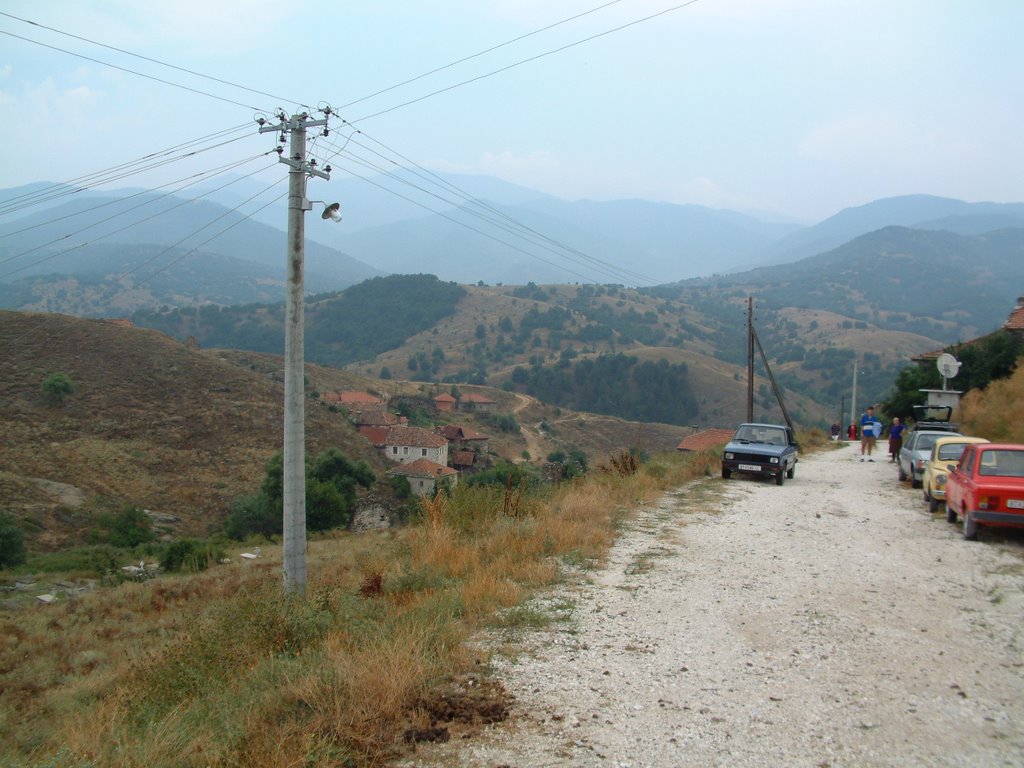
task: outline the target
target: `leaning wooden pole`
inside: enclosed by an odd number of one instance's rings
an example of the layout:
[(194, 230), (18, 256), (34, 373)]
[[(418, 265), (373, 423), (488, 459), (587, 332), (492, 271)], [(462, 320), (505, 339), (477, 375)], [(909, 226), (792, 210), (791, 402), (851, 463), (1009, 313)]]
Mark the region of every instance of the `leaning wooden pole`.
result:
[(789, 428), (795, 432), (795, 427), (789, 415), (783, 400), (781, 391), (778, 386), (770, 367), (762, 346), (755, 332), (751, 327), (752, 339), (756, 344), (766, 371), (774, 393), (784, 417), (786, 423)]
[(751, 295), (748, 299), (748, 366), (747, 389), (747, 422), (752, 422), (754, 417), (754, 340), (753, 317), (753, 299)]

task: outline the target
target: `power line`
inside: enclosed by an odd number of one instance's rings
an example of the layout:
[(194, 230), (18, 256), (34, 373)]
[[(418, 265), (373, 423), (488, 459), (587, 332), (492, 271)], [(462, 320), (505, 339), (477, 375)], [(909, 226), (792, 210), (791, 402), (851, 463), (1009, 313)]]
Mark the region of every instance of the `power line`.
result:
[(178, 83), (151, 75), (146, 74), (108, 62), (35, 40), (0, 29), (1, 34), (63, 53), (124, 72), (220, 101), (260, 112), (269, 111), (262, 108), (253, 106)]
[[(506, 221), (514, 227), (546, 241), (561, 249), (599, 266), (614, 270), (631, 281), (639, 283), (654, 282), (652, 278), (643, 274), (626, 270), (567, 245), (538, 231), (515, 219), (505, 212), (472, 195), (451, 182), (432, 172), (362, 131), (357, 132), (421, 171), (423, 175), (410, 168), (403, 168), (417, 177), (451, 191), (467, 203), (477, 206)], [(351, 141), (357, 145), (371, 152), (387, 162), (398, 165), (395, 161), (379, 153), (356, 140)], [(407, 180), (394, 177), (398, 180), (410, 184)]]
[[(407, 201), (441, 217), (457, 225), (468, 229), (518, 252), (587, 281), (592, 277), (575, 271), (563, 264), (559, 264), (520, 247), (447, 214), (442, 211), (438, 211), (414, 199), (389, 188), (355, 172), (349, 168), (343, 168), (346, 172), (363, 181)], [(362, 163), (372, 168), (372, 164)]]
[[(42, 189), (24, 193), (0, 202), (0, 216), (11, 213), (65, 196), (76, 194), (84, 190), (117, 180), (180, 160), (196, 156), (202, 153), (251, 136), (251, 122), (242, 125), (220, 131), (145, 155), (139, 158), (62, 182), (49, 185)], [(243, 129), (247, 132), (233, 139), (197, 149), (191, 149), (202, 142), (239, 132)], [(164, 161), (152, 162), (157, 157), (164, 157)], [(189, 149), (172, 157), (173, 153), (184, 149)], [(143, 166), (147, 161), (152, 164)]]
[[(70, 252), (87, 246), (163, 215), (182, 207), (244, 179), (275, 166), (267, 166), (244, 176), (239, 177), (217, 188), (208, 191), (194, 198), (186, 199), (177, 204), (156, 213), (113, 230), (91, 240), (82, 242), (63, 250), (52, 254), (31, 264), (23, 266), (0, 275), (1, 280), (23, 271), (34, 267)], [(188, 239), (209, 225), (209, 223), (185, 237), (181, 242)], [(232, 212), (233, 209), (214, 220), (215, 221)]]
[(559, 26), (578, 19), (623, 1), (621, 0), (612, 0), (601, 5), (517, 37), (436, 68), (340, 106), (339, 109), (344, 109), (383, 94), (425, 78), (429, 76), (482, 56)]
[[(172, 250), (202, 231), (228, 216), (235, 213), (245, 205), (281, 183), (285, 179), (278, 179), (266, 187), (233, 208), (227, 211), (173, 244), (154, 256), (145, 260), (113, 280), (118, 282), (147, 264)], [(286, 196), (286, 193), (273, 199), (251, 213), (242, 217), (204, 241), (149, 275), (150, 279), (213, 240), (247, 220), (260, 211)]]
[(368, 120), (425, 100), (432, 97), (493, 76), (534, 61), (550, 56), (651, 20), (694, 4), (700, 0), (686, 0), (688, 1), (608, 30), (594, 34), (582, 39), (536, 55), (520, 60), (492, 71), (434, 91), (425, 95), (401, 103), (389, 108), (378, 111), (349, 122), (353, 124)]
[(68, 37), (121, 53), (182, 72), (253, 93), (259, 95), (266, 96), (281, 102), (299, 104), (289, 99), (262, 91), (176, 65), (93, 40), (33, 21), (0, 11), (0, 15), (43, 29)]
[[(1, 265), (73, 237), (81, 233), (148, 205), (158, 202), (206, 179), (211, 178), (244, 165), (269, 153), (265, 153), (207, 171), (202, 172), (164, 186), (170, 186), (185, 181), (189, 182), (177, 188), (143, 201), (133, 206), (91, 223), (86, 226), (29, 249), (0, 260)], [(137, 197), (152, 194), (152, 190), (144, 190), (123, 198), (116, 198), (99, 205), (69, 214), (66, 218), (71, 218), (101, 209), (108, 206), (120, 204)], [(0, 238), (28, 231), (54, 223), (49, 220), (0, 236)], [(209, 194), (235, 183), (236, 179), (205, 194)], [(131, 225), (142, 223), (149, 219), (144, 219)], [(200, 199), (200, 195), (192, 200)]]

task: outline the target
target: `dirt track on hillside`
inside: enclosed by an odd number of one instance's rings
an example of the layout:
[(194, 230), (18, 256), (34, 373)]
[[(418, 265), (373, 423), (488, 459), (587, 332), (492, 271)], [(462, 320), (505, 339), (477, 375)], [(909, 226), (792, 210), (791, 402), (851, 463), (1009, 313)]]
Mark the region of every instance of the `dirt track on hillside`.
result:
[(677, 490), (637, 516), (611, 553), (607, 567), (545, 599), (574, 602), (571, 620), (527, 636), (519, 654), (496, 656), (496, 676), (515, 698), (510, 719), (461, 742), (419, 748), (405, 766), (548, 766), (1024, 766), (1024, 537), (982, 533), (980, 542), (968, 543), (942, 515), (932, 516), (887, 461), (860, 463), (852, 446), (806, 458), (783, 488), (763, 481), (709, 479)]

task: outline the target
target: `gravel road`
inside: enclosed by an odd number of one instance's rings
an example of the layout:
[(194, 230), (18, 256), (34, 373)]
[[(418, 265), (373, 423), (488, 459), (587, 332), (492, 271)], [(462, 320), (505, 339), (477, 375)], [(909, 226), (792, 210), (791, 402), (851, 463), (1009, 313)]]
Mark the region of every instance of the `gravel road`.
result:
[(965, 542), (943, 515), (933, 516), (886, 459), (862, 464), (853, 445), (805, 458), (783, 488), (767, 481), (707, 479), (678, 489), (638, 514), (611, 553), (606, 567), (544, 599), (551, 605), (572, 604), (569, 620), (530, 634), (516, 656), (497, 655), (496, 675), (515, 698), (512, 717), (465, 740), (421, 747), (406, 765), (535, 768), (543, 766), (1024, 766), (1024, 536), (982, 534), (980, 542)]

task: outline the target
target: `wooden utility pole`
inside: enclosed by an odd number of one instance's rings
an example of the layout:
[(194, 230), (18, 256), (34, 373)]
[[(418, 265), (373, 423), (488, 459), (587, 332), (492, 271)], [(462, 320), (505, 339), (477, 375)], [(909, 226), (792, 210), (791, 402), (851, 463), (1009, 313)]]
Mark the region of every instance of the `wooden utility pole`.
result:
[(754, 340), (753, 317), (753, 299), (751, 295), (748, 299), (748, 313), (747, 317), (748, 339), (748, 366), (747, 389), (747, 422), (752, 422), (754, 414), (753, 410), (754, 400)]

